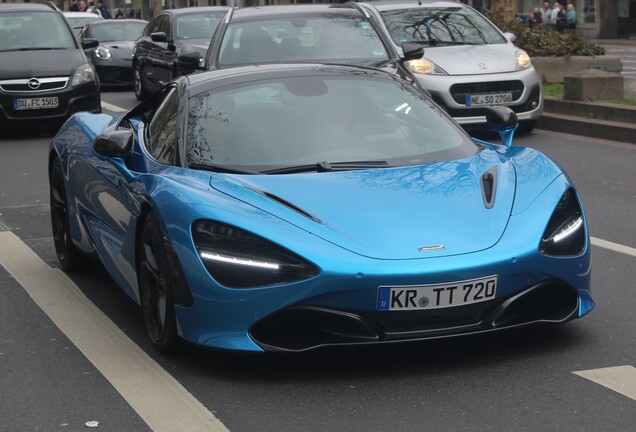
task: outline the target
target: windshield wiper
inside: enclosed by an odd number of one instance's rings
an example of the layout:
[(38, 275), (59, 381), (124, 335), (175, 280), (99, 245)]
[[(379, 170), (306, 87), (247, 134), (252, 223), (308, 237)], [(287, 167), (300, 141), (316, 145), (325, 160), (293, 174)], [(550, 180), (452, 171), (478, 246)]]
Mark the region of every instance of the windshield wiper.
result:
[(370, 169), (375, 168), (384, 168), (389, 166), (389, 163), (385, 161), (361, 161), (339, 162), (330, 162), (324, 161), (313, 164), (291, 166), (262, 171), (265, 174), (287, 174), (307, 172), (326, 172), (346, 170)]
[(57, 47), (29, 47), (27, 48), (19, 48), (15, 50), (18, 51), (27, 51), (46, 50), (64, 50), (67, 48)]
[(261, 174), (258, 172), (244, 169), (233, 166), (216, 164), (212, 165), (193, 163), (189, 163), (188, 165), (190, 168), (203, 170), (208, 171), (221, 173), (238, 174), (251, 174), (249, 175)]

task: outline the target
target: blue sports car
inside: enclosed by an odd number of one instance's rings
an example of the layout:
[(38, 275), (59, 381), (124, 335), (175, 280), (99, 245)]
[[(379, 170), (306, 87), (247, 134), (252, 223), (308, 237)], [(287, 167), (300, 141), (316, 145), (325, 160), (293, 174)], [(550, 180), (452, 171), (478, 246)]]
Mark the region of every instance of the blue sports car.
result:
[(591, 254), (585, 214), (571, 180), (559, 166), (537, 150), (509, 145), (517, 116), (505, 107), (488, 108), (489, 125), (501, 130), (504, 144), (492, 144), (471, 138), (423, 92), (395, 75), (370, 67), (301, 64), (247, 66), (180, 77), (124, 115), (78, 113), (68, 120), (51, 142), (49, 158), (52, 227), (57, 255), (64, 270), (78, 269), (84, 256), (96, 256), (121, 288), (141, 306), (149, 336), (159, 351), (173, 351), (182, 339), (207, 347), (249, 351), (301, 351), (325, 346), (399, 342), (478, 333), (537, 323), (560, 323), (583, 316), (595, 306), (590, 289)]

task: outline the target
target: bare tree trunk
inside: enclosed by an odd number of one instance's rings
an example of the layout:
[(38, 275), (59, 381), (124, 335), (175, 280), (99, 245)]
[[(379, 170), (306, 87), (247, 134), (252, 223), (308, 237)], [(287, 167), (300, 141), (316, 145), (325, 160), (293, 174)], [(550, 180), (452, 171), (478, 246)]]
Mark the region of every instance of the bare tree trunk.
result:
[(512, 0), (491, 0), (490, 19), (500, 28), (514, 19), (514, 13), (512, 4)]

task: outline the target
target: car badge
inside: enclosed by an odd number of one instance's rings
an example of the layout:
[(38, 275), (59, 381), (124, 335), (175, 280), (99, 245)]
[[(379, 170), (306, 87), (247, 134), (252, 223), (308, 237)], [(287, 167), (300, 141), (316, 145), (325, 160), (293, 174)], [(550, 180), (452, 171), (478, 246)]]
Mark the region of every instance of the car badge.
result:
[(418, 251), (423, 252), (437, 251), (446, 250), (446, 247), (443, 245), (433, 245), (431, 246), (426, 246), (418, 248)]
[(481, 62), (477, 65), (479, 69), (479, 70), (484, 71), (488, 70), (487, 69), (487, 67), (485, 63)]
[(36, 78), (32, 78), (28, 80), (27, 84), (29, 88), (33, 90), (37, 90), (40, 86), (41, 85), (40, 81)]

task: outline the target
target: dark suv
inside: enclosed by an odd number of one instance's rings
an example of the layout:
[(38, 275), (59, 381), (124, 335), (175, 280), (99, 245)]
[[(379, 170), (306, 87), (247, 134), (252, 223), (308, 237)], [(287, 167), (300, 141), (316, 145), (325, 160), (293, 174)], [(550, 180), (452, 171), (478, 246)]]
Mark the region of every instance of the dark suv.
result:
[(59, 126), (72, 114), (80, 111), (101, 112), (99, 86), (94, 69), (88, 61), (80, 44), (59, 9), (47, 2), (0, 4), (0, 91), (0, 128), (51, 126)]

